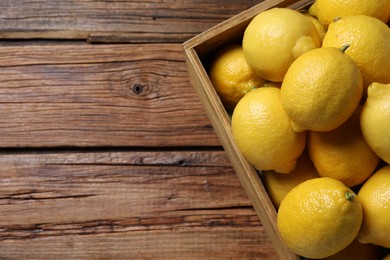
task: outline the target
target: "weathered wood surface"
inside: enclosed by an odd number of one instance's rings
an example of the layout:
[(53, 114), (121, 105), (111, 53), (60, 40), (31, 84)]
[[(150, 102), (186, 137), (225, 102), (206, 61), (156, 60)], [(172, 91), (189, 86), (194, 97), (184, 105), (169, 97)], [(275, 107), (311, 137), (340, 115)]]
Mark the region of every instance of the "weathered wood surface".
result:
[(271, 244), (256, 216), (227, 159), (224, 152), (193, 151), (189, 152), (165, 151), (134, 152), (112, 151), (110, 152), (49, 152), (1, 154), (0, 159), (0, 255), (2, 259), (38, 258), (59, 259), (126, 259), (245, 259), (252, 258), (265, 259), (276, 258)]
[[(0, 46), (0, 259), (277, 259), (276, 253), (233, 170), (189, 81), (181, 42), (260, 2), (249, 0), (224, 1), (218, 0), (193, 1), (67, 0), (63, 1), (35, 0), (1, 0), (0, 6)], [(111, 44), (120, 41), (127, 44)]]
[(50, 39), (86, 39), (91, 42), (182, 42), (231, 17), (259, 2), (251, 0), (238, 0), (234, 1), (216, 0), (207, 0), (197, 1), (187, 0), (177, 1), (173, 0), (121, 1), (103, 0), (99, 1), (89, 0), (55, 0), (51, 1), (43, 0), (30, 1), (22, 0), (1, 0), (0, 5), (1, 14), (0, 33), (0, 38), (27, 39), (35, 38)]
[(45, 147), (68, 146), (212, 146), (220, 145), (216, 136), (194, 90), (189, 82), (181, 44), (151, 44), (93, 45), (85, 43), (50, 43), (31, 43), (23, 45), (10, 45), (6, 43), (0, 47), (0, 120), (1, 130), (0, 147)]

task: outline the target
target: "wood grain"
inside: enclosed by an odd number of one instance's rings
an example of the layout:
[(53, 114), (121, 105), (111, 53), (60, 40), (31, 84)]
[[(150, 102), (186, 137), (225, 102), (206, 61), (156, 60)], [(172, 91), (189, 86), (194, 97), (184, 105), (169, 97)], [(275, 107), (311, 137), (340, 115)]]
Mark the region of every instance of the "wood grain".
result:
[(260, 1), (239, 0), (235, 1), (213, 0), (192, 1), (188, 0), (180, 1), (167, 0), (161, 1), (157, 0), (139, 1), (122, 1), (66, 0), (55, 0), (51, 1), (41, 0), (32, 1), (18, 0), (2, 0), (0, 4), (1, 11), (0, 38), (15, 39), (86, 39), (92, 42), (182, 42), (204, 31), (230, 17), (254, 5)]
[(63, 236), (50, 239), (45, 238), (29, 239), (18, 241), (3, 241), (0, 246), (2, 259), (12, 260), (29, 259), (74, 259), (78, 260), (103, 259), (137, 259), (141, 260), (158, 259), (199, 260), (232, 259), (236, 260), (259, 259), (275, 260), (280, 259), (275, 255), (268, 239), (261, 235), (265, 231), (260, 227), (243, 228), (233, 227), (232, 228), (216, 229), (212, 228), (208, 229), (174, 230), (165, 230), (153, 232), (146, 232), (142, 231), (133, 233), (125, 232), (120, 234), (95, 236), (86, 235), (82, 236)]
[(277, 254), (263, 225), (259, 220), (218, 139), (190, 82), (184, 59), (182, 42), (262, 1), (244, 0), (226, 1), (218, 0), (184, 1), (162, 0), (52, 0), (1, 0), (0, 6), (0, 56), (0, 259), (246, 259), (277, 259)]
[(276, 255), (270, 242), (258, 220), (223, 151), (194, 151), (188, 152), (164, 151), (113, 151), (111, 152), (75, 152), (3, 153), (0, 157), (0, 177), (1, 181), (0, 198), (0, 258), (9, 259), (62, 259), (181, 259), (213, 259), (217, 258), (252, 259), (276, 259)]
[[(2, 208), (0, 215), (0, 222), (11, 224), (16, 224), (22, 222), (26, 224), (59, 222), (60, 223), (89, 221), (91, 219), (123, 219), (130, 215), (137, 217), (163, 212), (201, 209), (234, 207), (238, 205), (249, 206), (247, 198), (236, 179), (232, 170), (229, 166), (200, 167), (209, 156), (214, 157), (212, 153), (205, 155), (201, 153), (155, 152), (144, 153), (140, 152), (129, 153), (123, 152), (115, 153), (83, 153), (71, 155), (58, 153), (50, 154), (2, 155), (0, 177), (2, 184), (0, 195)], [(199, 165), (184, 166), (189, 161)], [(153, 163), (147, 163), (151, 158), (155, 158)], [(226, 189), (230, 190), (230, 195), (226, 196)], [(224, 164), (228, 165), (226, 159), (222, 158)]]
[(36, 43), (16, 46), (4, 44), (0, 49), (0, 133), (0, 147), (32, 147), (129, 146), (169, 147), (191, 146), (216, 146), (220, 144), (215, 134), (194, 90), (189, 81), (182, 48), (180, 44), (169, 44), (93, 45), (80, 43)]

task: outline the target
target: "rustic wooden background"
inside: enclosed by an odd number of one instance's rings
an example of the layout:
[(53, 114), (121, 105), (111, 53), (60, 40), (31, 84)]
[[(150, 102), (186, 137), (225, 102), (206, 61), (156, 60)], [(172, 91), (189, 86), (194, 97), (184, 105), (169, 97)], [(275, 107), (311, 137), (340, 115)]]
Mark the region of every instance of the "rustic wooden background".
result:
[(261, 1), (241, 0), (184, 0), (180, 1), (166, 0), (0, 0), (0, 259), (277, 259), (274, 249), (237, 178), (189, 81), (182, 46), (184, 41)]

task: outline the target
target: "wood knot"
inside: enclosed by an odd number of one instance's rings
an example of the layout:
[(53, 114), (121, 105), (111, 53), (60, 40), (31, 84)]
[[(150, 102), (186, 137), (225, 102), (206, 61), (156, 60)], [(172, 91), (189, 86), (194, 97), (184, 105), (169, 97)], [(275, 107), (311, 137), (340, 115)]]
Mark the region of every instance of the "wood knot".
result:
[(137, 83), (133, 85), (132, 90), (134, 94), (139, 95), (143, 93), (144, 89), (145, 86)]
[(178, 165), (181, 166), (186, 166), (186, 161), (182, 159), (178, 161)]

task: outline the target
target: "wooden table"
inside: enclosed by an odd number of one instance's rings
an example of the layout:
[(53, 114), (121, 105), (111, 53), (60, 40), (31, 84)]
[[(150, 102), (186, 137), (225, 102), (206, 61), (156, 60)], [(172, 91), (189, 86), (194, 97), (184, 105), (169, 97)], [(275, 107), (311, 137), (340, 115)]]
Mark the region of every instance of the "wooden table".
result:
[(184, 41), (259, 2), (247, 0), (164, 1), (96, 0), (0, 0), (0, 255), (0, 259), (277, 259), (274, 249), (237, 178), (189, 81), (182, 46)]

